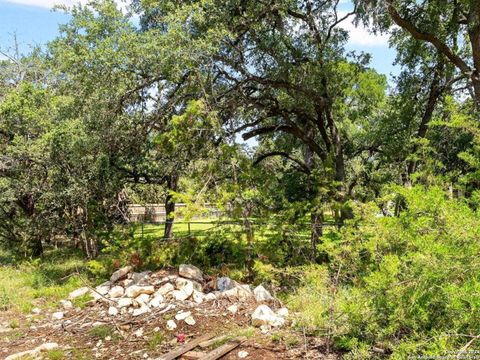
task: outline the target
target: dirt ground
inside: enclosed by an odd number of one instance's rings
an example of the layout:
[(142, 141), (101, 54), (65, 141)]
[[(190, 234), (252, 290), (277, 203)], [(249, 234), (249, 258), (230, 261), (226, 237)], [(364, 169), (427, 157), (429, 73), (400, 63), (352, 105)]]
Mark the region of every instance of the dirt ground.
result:
[[(66, 311), (59, 309), (51, 311), (42, 310), (39, 314), (24, 315), (13, 312), (0, 312), (0, 358), (4, 359), (9, 355), (33, 349), (44, 343), (57, 343), (60, 350), (44, 355), (46, 359), (148, 359), (156, 359), (172, 350), (180, 348), (186, 343), (210, 333), (213, 337), (225, 335), (227, 339), (221, 339), (209, 347), (193, 349), (206, 353), (218, 347), (229, 340), (238, 339), (244, 341), (221, 359), (239, 359), (239, 352), (248, 352), (246, 359), (319, 359), (332, 360), (340, 358), (338, 354), (328, 353), (325, 341), (293, 330), (288, 325), (280, 329), (273, 329), (265, 333), (250, 325), (250, 316), (256, 305), (254, 301), (238, 302), (238, 312), (233, 314), (225, 309), (233, 303), (226, 299), (185, 306), (184, 309), (192, 312), (196, 322), (193, 326), (177, 320), (177, 328), (172, 331), (166, 328), (166, 321), (174, 318), (175, 314), (183, 308), (181, 304), (169, 311), (155, 311), (136, 317), (128, 316), (108, 316), (107, 311), (109, 305), (104, 302), (92, 302), (82, 309), (77, 308)], [(59, 320), (52, 320), (53, 311), (64, 311), (64, 317)]]

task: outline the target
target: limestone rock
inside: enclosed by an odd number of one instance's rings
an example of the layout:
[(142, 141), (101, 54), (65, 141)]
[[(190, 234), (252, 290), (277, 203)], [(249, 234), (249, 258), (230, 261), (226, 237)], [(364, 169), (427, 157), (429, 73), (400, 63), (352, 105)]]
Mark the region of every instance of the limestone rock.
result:
[(179, 275), (186, 278), (191, 279), (198, 281), (203, 281), (203, 276), (202, 271), (198, 268), (192, 265), (186, 264), (181, 264), (179, 267)]
[(114, 286), (109, 290), (108, 295), (111, 298), (116, 298), (120, 297), (124, 295), (124, 288), (120, 286)]
[(184, 319), (185, 323), (188, 325), (192, 326), (196, 324), (196, 322), (192, 316), (188, 316), (188, 317)]
[(248, 357), (249, 353), (246, 351), (239, 351), (237, 355), (239, 356), (237, 357), (242, 359)]
[(276, 312), (278, 316), (283, 317), (283, 318), (288, 317), (289, 313), (288, 309), (284, 307), (280, 309)]
[(257, 302), (269, 301), (273, 301), (274, 299), (268, 291), (261, 285), (258, 285), (253, 291), (254, 294)]
[(149, 271), (144, 271), (146, 272), (137, 273), (133, 273), (131, 279), (135, 285), (148, 285), (148, 281), (150, 277), (151, 272)]
[(185, 312), (180, 312), (176, 314), (175, 319), (179, 321), (182, 320), (186, 319), (187, 317), (191, 316), (191, 312), (189, 311)]
[(202, 293), (202, 292), (195, 290), (194, 289), (192, 296), (193, 301), (198, 304), (204, 303), (203, 302), (205, 298), (205, 294)]
[(106, 295), (107, 295), (110, 289), (111, 285), (110, 281), (108, 281), (100, 285), (95, 288), (95, 291), (101, 295), (105, 296)]
[(71, 300), (72, 300), (79, 297), (86, 295), (91, 290), (87, 287), (83, 287), (78, 289), (77, 289), (73, 291), (70, 293), (68, 298)]
[(132, 267), (131, 266), (127, 266), (119, 269), (112, 274), (110, 280), (112, 284), (124, 278), (132, 271)]
[(239, 284), (233, 288), (220, 293), (222, 297), (229, 298), (227, 299), (234, 300), (245, 300), (253, 296), (253, 294), (249, 286), (250, 285), (241, 285)]
[(236, 282), (231, 279), (228, 277), (221, 277), (217, 279), (217, 289), (222, 292), (233, 288), (236, 286)]
[(132, 305), (133, 305), (133, 300), (130, 298), (122, 298), (118, 300), (117, 306), (120, 308), (128, 307)]
[(152, 307), (156, 308), (160, 307), (160, 303), (161, 305), (164, 301), (164, 297), (162, 295), (158, 294), (154, 296), (153, 299), (150, 300), (149, 305)]
[(135, 298), (135, 302), (136, 301), (142, 304), (146, 304), (148, 303), (150, 299), (150, 295), (146, 294), (141, 294)]
[(217, 295), (216, 297), (215, 293), (209, 293), (205, 295), (204, 300), (205, 301), (213, 301), (217, 299)]
[(233, 314), (236, 314), (238, 311), (238, 305), (234, 304), (230, 306), (226, 309)]
[(145, 305), (144, 305), (137, 309), (134, 309), (132, 313), (132, 316), (138, 316), (142, 315), (151, 311), (149, 307)]
[(252, 325), (259, 327), (263, 325), (268, 325), (276, 327), (284, 325), (285, 321), (282, 317), (277, 316), (271, 309), (271, 308), (266, 305), (259, 305), (255, 310), (252, 315)]
[(175, 288), (171, 283), (167, 283), (163, 285), (156, 291), (155, 295), (163, 295), (163, 296), (169, 293), (175, 289)]
[(198, 291), (202, 291), (202, 285), (199, 283), (193, 280), (190, 280), (182, 278), (177, 278), (175, 282), (175, 285), (176, 289), (181, 289), (190, 284), (194, 287), (192, 288)]
[(167, 329), (170, 331), (176, 330), (177, 326), (174, 320), (168, 320), (166, 324)]
[(143, 286), (133, 285), (126, 288), (125, 295), (126, 296), (131, 298), (135, 298), (138, 296), (142, 294), (147, 294), (149, 295), (154, 293), (154, 287), (152, 286)]
[(110, 306), (108, 310), (108, 315), (111, 316), (116, 316), (118, 313), (118, 309), (116, 307), (112, 306)]
[(52, 318), (56, 320), (59, 320), (63, 318), (64, 317), (64, 313), (62, 312), (56, 312), (52, 314)]
[(60, 300), (60, 302), (62, 306), (65, 310), (72, 309), (73, 307), (73, 305), (71, 301), (67, 300)]
[(181, 278), (177, 279), (176, 285), (178, 290), (171, 291), (171, 295), (178, 301), (184, 301), (189, 298), (192, 294), (194, 290), (194, 286), (192, 281), (184, 279), (180, 279), (183, 281), (177, 281)]

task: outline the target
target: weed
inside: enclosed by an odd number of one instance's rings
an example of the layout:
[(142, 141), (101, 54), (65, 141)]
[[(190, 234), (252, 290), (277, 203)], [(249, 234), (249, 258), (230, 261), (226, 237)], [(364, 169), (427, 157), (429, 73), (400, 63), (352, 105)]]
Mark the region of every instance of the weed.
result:
[(285, 339), (285, 344), (289, 347), (293, 347), (299, 344), (299, 340), (298, 336), (297, 336), (293, 334), (288, 334)]
[(67, 358), (65, 352), (61, 349), (52, 349), (54, 350), (49, 350), (45, 355), (46, 359), (51, 360), (59, 360)]
[(151, 351), (155, 350), (155, 348), (162, 344), (165, 340), (165, 335), (161, 332), (155, 332), (148, 342), (148, 347), (150, 350)]
[(83, 309), (86, 307), (87, 303), (93, 299), (90, 294), (85, 294), (85, 295), (75, 298), (72, 302), (73, 306), (77, 308)]
[(19, 323), (17, 319), (14, 319), (10, 321), (9, 326), (11, 329), (15, 329), (19, 327)]
[(113, 339), (114, 331), (112, 327), (107, 325), (100, 325), (92, 328), (89, 332), (90, 335), (98, 339), (104, 340), (109, 336)]

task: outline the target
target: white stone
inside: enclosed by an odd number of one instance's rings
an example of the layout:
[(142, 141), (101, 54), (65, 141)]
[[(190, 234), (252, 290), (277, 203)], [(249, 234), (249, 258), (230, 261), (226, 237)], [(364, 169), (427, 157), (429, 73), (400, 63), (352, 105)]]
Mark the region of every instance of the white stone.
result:
[(175, 319), (179, 321), (182, 320), (186, 319), (187, 317), (191, 316), (191, 312), (189, 311), (185, 312), (180, 312), (176, 314)]
[(193, 299), (195, 303), (199, 304), (203, 303), (203, 302), (205, 298), (205, 294), (196, 290), (194, 290), (192, 295), (192, 299)]
[(248, 357), (249, 353), (246, 351), (239, 351), (237, 355), (239, 356), (237, 357), (242, 359)]
[(274, 299), (268, 291), (261, 285), (258, 285), (253, 291), (254, 294), (257, 302), (270, 301), (274, 300)]
[(256, 326), (269, 325), (276, 327), (284, 325), (285, 321), (282, 317), (277, 316), (271, 309), (271, 308), (266, 305), (259, 305), (255, 310), (252, 315), (252, 325)]
[(132, 285), (135, 285), (133, 280), (131, 279), (126, 279), (120, 282), (122, 285), (122, 286), (126, 288)]
[(175, 289), (175, 288), (171, 283), (167, 283), (163, 285), (156, 291), (156, 293), (154, 294), (159, 295), (163, 295), (163, 296), (169, 293)]
[(233, 288), (236, 286), (236, 282), (231, 279), (228, 277), (221, 277), (217, 279), (217, 289), (222, 292)]
[(124, 278), (132, 271), (132, 267), (131, 266), (127, 266), (122, 268), (121, 268), (114, 272), (111, 276), (110, 280), (112, 284), (119, 280)]
[(175, 282), (175, 285), (176, 289), (180, 289), (179, 290), (191, 284), (195, 290), (200, 291), (204, 290), (203, 289), (201, 284), (193, 280), (186, 279), (182, 278), (177, 278)]
[(124, 295), (124, 288), (120, 286), (114, 286), (109, 290), (108, 295), (111, 298), (116, 298), (120, 297)]
[(144, 305), (137, 309), (134, 309), (132, 315), (134, 316), (138, 316), (142, 315), (151, 311), (149, 307), (145, 305)]
[(196, 324), (196, 322), (192, 316), (188, 316), (188, 317), (184, 319), (185, 323), (191, 326), (192, 326)]
[(170, 331), (172, 331), (176, 329), (177, 327), (176, 322), (172, 320), (168, 320), (166, 324), (167, 329)]
[(105, 296), (106, 295), (107, 295), (110, 289), (111, 284), (110, 281), (108, 281), (100, 285), (95, 288), (95, 291), (101, 295)]
[(253, 296), (253, 294), (249, 286), (247, 285), (238, 285), (233, 288), (220, 293), (222, 297), (225, 297), (231, 300), (239, 299), (240, 300), (245, 300)]
[(71, 300), (72, 300), (79, 297), (86, 295), (91, 290), (87, 287), (83, 287), (78, 289), (77, 289), (73, 291), (70, 293), (68, 298)]
[(164, 297), (162, 295), (158, 294), (159, 295), (156, 295), (150, 300), (149, 305), (152, 307), (156, 308), (160, 307), (160, 306), (164, 301)]
[(180, 282), (176, 282), (177, 288), (180, 290), (175, 290), (171, 292), (171, 295), (178, 301), (184, 301), (189, 298), (192, 294), (194, 290), (193, 282), (188, 280), (182, 279), (184, 281)]
[(129, 307), (129, 306), (133, 305), (133, 300), (130, 298), (122, 298), (118, 300), (118, 304), (117, 302), (119, 308)]
[(216, 295), (213, 293), (209, 293), (205, 295), (204, 300), (207, 301), (213, 301), (217, 299)]
[(110, 306), (108, 310), (108, 315), (111, 316), (116, 316), (118, 313), (118, 309), (116, 307), (112, 306)]
[(41, 313), (41, 309), (39, 308), (33, 308), (32, 311), (32, 313), (36, 314), (40, 314)]
[(144, 271), (146, 272), (136, 273), (136, 272), (132, 274), (132, 278), (131, 279), (135, 285), (148, 285), (148, 281), (150, 277), (151, 272), (149, 271)]
[(278, 316), (283, 317), (288, 317), (289, 313), (288, 309), (284, 307), (280, 309), (276, 312)]
[(136, 298), (138, 296), (142, 294), (153, 294), (154, 292), (154, 287), (152, 286), (143, 286), (133, 285), (126, 288), (125, 292), (125, 296), (132, 298)]
[(203, 275), (201, 270), (196, 267), (192, 265), (185, 264), (181, 264), (179, 267), (179, 275), (186, 278), (191, 279), (198, 281), (203, 281)]
[(73, 307), (73, 305), (71, 301), (67, 300), (60, 300), (60, 302), (62, 306), (65, 310), (72, 309)]
[(59, 320), (63, 318), (64, 317), (64, 313), (62, 312), (56, 312), (52, 314), (52, 318), (56, 320)]
[(145, 329), (142, 328), (138, 329), (138, 330), (134, 332), (134, 335), (139, 338), (143, 336), (144, 332), (144, 330)]
[(150, 299), (150, 295), (146, 294), (141, 294), (135, 298), (135, 301), (140, 302), (138, 303), (146, 304), (148, 303)]
[(235, 304), (234, 304), (230, 306), (226, 309), (233, 314), (236, 314), (238, 311), (238, 306)]

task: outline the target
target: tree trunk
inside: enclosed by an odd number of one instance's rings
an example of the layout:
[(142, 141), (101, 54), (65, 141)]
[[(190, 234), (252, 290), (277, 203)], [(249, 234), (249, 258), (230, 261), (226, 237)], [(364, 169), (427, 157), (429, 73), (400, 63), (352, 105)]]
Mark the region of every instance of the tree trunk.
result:
[(314, 209), (311, 213), (311, 242), (312, 252), (313, 258), (316, 258), (317, 252), (317, 246), (320, 242), (320, 240), (323, 235), (323, 212), (319, 209)]
[[(435, 73), (430, 88), (427, 103), (418, 129), (416, 138), (421, 139), (425, 138), (428, 128), (429, 123), (431, 120), (437, 103), (443, 91), (443, 87), (440, 85), (441, 79), (441, 75), (443, 64), (439, 63), (436, 67)], [(405, 177), (406, 185), (411, 185), (411, 175), (416, 171), (418, 162), (415, 160), (410, 160), (407, 165), (407, 176)], [(412, 155), (418, 151), (418, 144), (415, 144), (412, 150)]]
[(167, 183), (167, 193), (165, 201), (165, 220), (164, 239), (168, 239), (172, 238), (173, 234), (174, 217), (175, 207), (174, 195), (171, 193), (177, 190), (178, 180), (176, 175), (168, 176)]
[(34, 239), (33, 240), (31, 244), (31, 253), (33, 257), (40, 257), (43, 253), (43, 246), (41, 238), (38, 237)]

